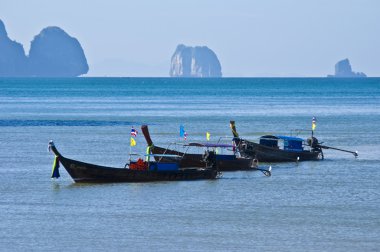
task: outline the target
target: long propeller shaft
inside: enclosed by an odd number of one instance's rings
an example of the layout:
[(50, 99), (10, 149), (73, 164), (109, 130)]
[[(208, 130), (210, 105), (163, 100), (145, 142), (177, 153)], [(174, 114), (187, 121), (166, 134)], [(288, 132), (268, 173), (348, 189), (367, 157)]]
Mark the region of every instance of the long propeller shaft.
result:
[(265, 176), (270, 177), (271, 175), (271, 171), (272, 167), (270, 166), (268, 170), (259, 168), (255, 168), (254, 170), (257, 170), (262, 172)]
[(318, 145), (318, 147), (325, 149), (331, 149), (340, 151), (350, 153), (354, 155), (356, 158), (358, 155), (357, 151), (351, 151), (337, 148), (333, 147), (331, 147), (323, 145)]

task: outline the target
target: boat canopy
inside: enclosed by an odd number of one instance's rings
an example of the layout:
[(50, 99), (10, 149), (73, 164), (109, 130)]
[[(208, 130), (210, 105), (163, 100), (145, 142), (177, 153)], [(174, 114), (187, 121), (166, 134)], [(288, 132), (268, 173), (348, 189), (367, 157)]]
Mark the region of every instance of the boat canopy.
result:
[(274, 148), (278, 148), (278, 141), (283, 139), (284, 143), (284, 150), (295, 151), (303, 151), (303, 147), (302, 142), (303, 144), (303, 139), (301, 138), (289, 136), (275, 135), (277, 136), (271, 135), (267, 135), (260, 137), (260, 144), (263, 145)]
[(303, 147), (302, 142), (303, 144), (303, 140), (302, 138), (287, 136), (283, 136), (279, 135), (281, 136), (275, 136), (278, 137), (280, 139), (284, 140), (284, 150), (297, 151), (303, 151)]
[(279, 139), (291, 141), (303, 141), (303, 139), (301, 138), (296, 137), (288, 136), (277, 135), (276, 137)]
[(278, 139), (280, 139), (276, 136), (270, 135), (265, 135), (261, 137), (260, 138), (260, 144), (265, 146), (274, 148), (278, 148)]
[(207, 148), (231, 148), (234, 146), (230, 144), (211, 143), (189, 143), (186, 146), (204, 147)]
[(166, 154), (146, 154), (143, 156), (156, 157), (167, 157), (176, 158), (180, 158), (182, 157), (178, 155)]

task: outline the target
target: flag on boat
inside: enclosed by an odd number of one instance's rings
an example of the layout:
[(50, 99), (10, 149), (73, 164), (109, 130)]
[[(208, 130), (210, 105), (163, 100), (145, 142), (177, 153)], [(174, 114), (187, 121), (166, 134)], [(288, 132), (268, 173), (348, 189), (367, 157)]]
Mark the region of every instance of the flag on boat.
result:
[(183, 125), (180, 125), (180, 137), (183, 137), (185, 139), (183, 140), (187, 140), (187, 132), (185, 130)]
[(187, 137), (188, 135), (186, 131), (184, 133), (184, 140), (187, 140)]
[(316, 127), (316, 119), (314, 116), (312, 119), (312, 131), (314, 131)]
[(206, 132), (206, 138), (208, 142), (210, 139), (210, 133), (208, 132)]
[(59, 169), (60, 164), (59, 166), (59, 159), (56, 155), (53, 163), (51, 178), (57, 178), (57, 180), (60, 176)]
[(184, 127), (183, 125), (180, 125), (180, 130), (179, 128), (180, 131), (179, 137), (180, 135), (180, 137), (184, 137), (185, 132)]
[(132, 136), (130, 139), (130, 145), (131, 147), (136, 145), (136, 142), (134, 138)]
[(131, 136), (136, 137), (137, 137), (138, 132), (132, 125), (131, 132)]

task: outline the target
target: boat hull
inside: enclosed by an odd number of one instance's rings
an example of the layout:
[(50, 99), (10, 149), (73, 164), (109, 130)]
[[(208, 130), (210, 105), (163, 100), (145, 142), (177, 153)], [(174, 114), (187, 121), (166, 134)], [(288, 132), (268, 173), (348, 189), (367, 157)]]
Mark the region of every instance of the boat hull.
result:
[(99, 183), (122, 182), (143, 182), (166, 181), (198, 180), (211, 179), (215, 179), (217, 175), (217, 171), (214, 169), (182, 169), (175, 171), (167, 171), (135, 170), (124, 168), (115, 168), (96, 165), (65, 158), (61, 156), (59, 159), (60, 162), (75, 182), (88, 183)]
[(305, 161), (320, 160), (322, 157), (322, 152), (318, 150), (314, 151), (315, 150), (309, 151), (290, 151), (284, 150), (277, 148), (270, 147), (242, 139), (238, 138), (235, 138), (235, 142), (238, 149), (242, 157), (250, 158), (254, 158), (261, 162), (286, 162), (301, 161)]
[[(216, 166), (217, 170), (222, 171), (228, 171), (251, 170), (256, 170), (257, 166), (252, 158), (237, 158), (231, 155), (227, 155), (231, 158), (225, 159), (224, 160), (223, 155), (216, 155)], [(154, 154), (164, 154), (177, 155), (183, 157), (179, 162), (179, 166), (182, 168), (191, 167), (204, 167), (205, 165), (202, 154), (187, 154), (175, 150), (167, 149), (157, 146), (153, 146), (150, 151)], [(169, 158), (156, 157), (156, 161), (169, 162), (174, 162), (174, 160)]]

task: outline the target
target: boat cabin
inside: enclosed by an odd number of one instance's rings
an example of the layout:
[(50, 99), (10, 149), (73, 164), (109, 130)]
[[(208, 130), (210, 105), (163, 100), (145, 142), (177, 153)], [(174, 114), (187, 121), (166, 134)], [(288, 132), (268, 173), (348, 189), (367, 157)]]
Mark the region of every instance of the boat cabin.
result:
[(260, 138), (259, 143), (262, 145), (269, 147), (275, 148), (279, 148), (278, 143), (279, 138), (276, 136), (270, 135), (266, 135), (261, 137)]
[(279, 145), (279, 141), (283, 142), (283, 145), (281, 149), (283, 149), (289, 151), (303, 151), (303, 139), (301, 138), (288, 136), (284, 136), (278, 135), (279, 136), (270, 135), (266, 135), (261, 137), (260, 138), (260, 144), (268, 147), (275, 148), (280, 148)]

